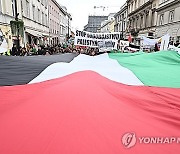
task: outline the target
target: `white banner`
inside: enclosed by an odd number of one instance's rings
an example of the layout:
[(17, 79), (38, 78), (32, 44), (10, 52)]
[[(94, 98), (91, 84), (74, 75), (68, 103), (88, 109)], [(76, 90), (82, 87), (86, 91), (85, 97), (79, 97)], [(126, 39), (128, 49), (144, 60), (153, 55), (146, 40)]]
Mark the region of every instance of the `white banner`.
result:
[(161, 40), (161, 43), (160, 50), (167, 50), (168, 49), (169, 41), (170, 37), (169, 34), (167, 34), (163, 36)]
[(126, 41), (120, 40), (118, 44), (118, 49), (122, 51), (124, 51), (124, 48), (129, 46), (129, 41)]
[(160, 39), (151, 39), (144, 36), (142, 38), (142, 46), (144, 47), (148, 47), (146, 48), (153, 46), (155, 46), (156, 42), (157, 44)]
[(117, 43), (119, 39), (120, 41), (120, 34), (119, 32), (109, 33), (94, 33), (83, 31), (78, 31), (77, 29), (74, 42), (74, 45), (83, 46), (99, 48), (107, 49), (111, 50), (113, 49), (117, 49)]
[(7, 44), (6, 39), (5, 39), (1, 30), (0, 28), (0, 53), (3, 53), (7, 51), (8, 49), (7, 48)]
[(169, 34), (167, 34), (158, 39), (150, 39), (144, 36), (143, 35), (141, 45), (146, 48), (150, 48), (155, 46), (155, 44), (160, 44), (160, 51), (163, 50), (167, 50), (168, 48), (169, 42), (169, 38), (170, 38)]

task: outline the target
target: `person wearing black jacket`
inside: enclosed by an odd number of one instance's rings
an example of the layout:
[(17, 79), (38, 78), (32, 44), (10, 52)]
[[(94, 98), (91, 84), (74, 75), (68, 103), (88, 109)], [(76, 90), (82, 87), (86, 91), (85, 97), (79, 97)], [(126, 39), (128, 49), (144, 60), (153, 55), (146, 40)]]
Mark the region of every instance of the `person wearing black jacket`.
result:
[(13, 56), (17, 55), (17, 49), (16, 44), (13, 44), (13, 46), (11, 52), (12, 57)]

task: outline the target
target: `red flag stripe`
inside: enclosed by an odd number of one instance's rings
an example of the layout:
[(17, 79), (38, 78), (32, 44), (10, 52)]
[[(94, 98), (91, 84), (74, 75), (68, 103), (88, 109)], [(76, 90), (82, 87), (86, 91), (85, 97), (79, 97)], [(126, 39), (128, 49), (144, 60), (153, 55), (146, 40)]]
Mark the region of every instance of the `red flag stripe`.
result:
[(165, 154), (172, 153), (180, 153), (180, 147), (177, 143), (169, 144), (140, 144), (138, 141), (135, 146), (129, 149), (125, 148), (121, 141), (123, 135), (128, 132), (135, 132), (137, 138), (143, 136), (159, 136), (163, 137), (180, 136), (179, 127), (180, 129), (180, 116), (179, 112), (180, 106), (180, 89), (148, 87), (142, 86), (130, 86), (118, 83), (105, 78), (96, 73), (88, 71), (75, 73), (68, 76), (40, 83), (27, 85), (6, 87), (0, 87), (0, 153), (5, 154), (43, 153), (64, 154), (72, 153), (87, 154), (97, 154), (101, 153), (106, 154), (126, 154), (133, 153), (144, 154), (161, 153)]

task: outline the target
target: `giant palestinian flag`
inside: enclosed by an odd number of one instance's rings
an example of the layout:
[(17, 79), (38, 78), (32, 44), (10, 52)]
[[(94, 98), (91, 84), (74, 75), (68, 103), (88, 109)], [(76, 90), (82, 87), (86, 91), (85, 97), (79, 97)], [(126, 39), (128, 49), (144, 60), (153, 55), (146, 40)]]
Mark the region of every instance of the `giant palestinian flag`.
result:
[(163, 51), (154, 53), (118, 53), (102, 54), (97, 56), (93, 56), (68, 54), (52, 56), (24, 57), (0, 57), (0, 85), (4, 85), (0, 87), (0, 154), (44, 154), (48, 153), (57, 154), (139, 154), (180, 154), (180, 56), (177, 52), (169, 51)]

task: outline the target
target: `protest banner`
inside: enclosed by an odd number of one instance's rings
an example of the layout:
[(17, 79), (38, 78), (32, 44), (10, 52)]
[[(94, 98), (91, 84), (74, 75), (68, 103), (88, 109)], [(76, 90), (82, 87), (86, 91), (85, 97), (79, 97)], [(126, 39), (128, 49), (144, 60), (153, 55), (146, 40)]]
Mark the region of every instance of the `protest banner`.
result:
[(117, 43), (120, 38), (120, 34), (119, 32), (109, 33), (94, 33), (83, 31), (81, 31), (77, 30), (76, 33), (74, 43), (74, 45), (82, 46), (91, 47), (102, 49), (109, 49), (107, 50), (117, 49)]
[(129, 46), (129, 41), (126, 41), (120, 40), (119, 44), (118, 42), (119, 50), (124, 51), (124, 48)]
[(170, 37), (169, 34), (167, 34), (161, 37), (162, 38), (155, 39), (151, 39), (144, 36), (142, 36), (141, 41), (141, 45), (142, 47), (147, 49), (148, 48), (152, 48), (156, 45), (154, 44), (158, 44), (160, 47), (160, 51), (163, 50), (167, 50), (168, 49), (169, 41)]

